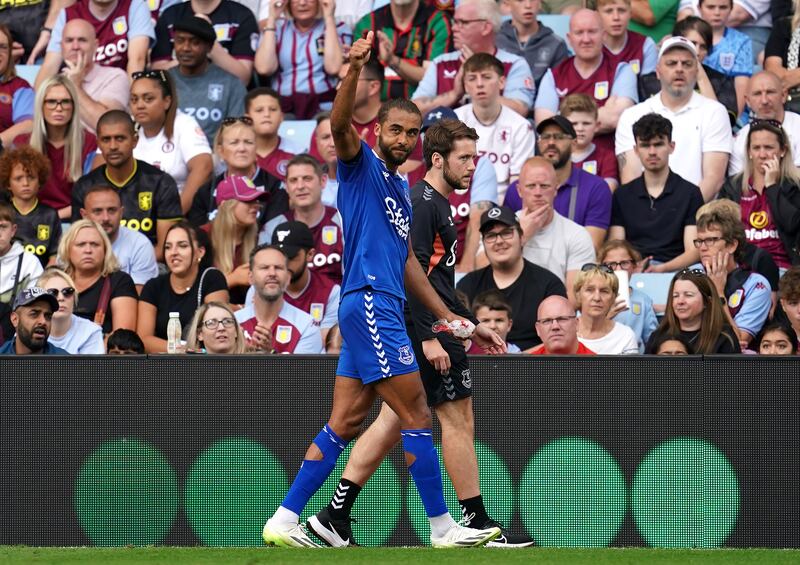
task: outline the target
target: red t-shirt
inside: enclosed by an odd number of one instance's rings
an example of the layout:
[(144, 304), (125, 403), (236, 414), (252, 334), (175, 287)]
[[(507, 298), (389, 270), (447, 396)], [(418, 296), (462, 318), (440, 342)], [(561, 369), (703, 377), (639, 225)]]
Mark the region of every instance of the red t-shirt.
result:
[[(595, 355), (596, 353), (587, 348), (585, 345), (579, 342), (577, 350), (575, 354), (578, 355)], [(535, 355), (551, 355), (545, 349), (544, 345), (542, 343), (529, 353)]]
[(259, 167), (281, 180), (285, 181), (288, 163), (296, 155), (282, 148), (282, 141), (279, 136), (278, 144), (274, 150), (265, 156), (257, 156), (257, 163)]
[(595, 143), (595, 148), (586, 158), (580, 161), (573, 161), (574, 164), (580, 167), (585, 171), (603, 178), (611, 178), (615, 179), (619, 182), (618, 166), (613, 147), (609, 147), (608, 145), (603, 143), (599, 144)]
[(743, 193), (740, 201), (741, 217), (745, 230), (746, 239), (751, 243), (767, 251), (781, 268), (791, 268), (791, 262), (780, 238), (775, 224), (773, 220), (767, 196), (765, 190), (759, 195), (756, 191), (751, 189), (748, 193)]

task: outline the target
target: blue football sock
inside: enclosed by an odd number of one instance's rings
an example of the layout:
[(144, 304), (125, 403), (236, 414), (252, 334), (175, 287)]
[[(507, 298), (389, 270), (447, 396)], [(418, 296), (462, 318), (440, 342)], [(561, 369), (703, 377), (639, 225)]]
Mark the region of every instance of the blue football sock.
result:
[(323, 454), (322, 460), (304, 460), (282, 504), (283, 507), (296, 513), (301, 514), (309, 500), (322, 485), (333, 470), (339, 456), (348, 444), (338, 436), (326, 424), (313, 441)]
[(428, 517), (440, 516), (449, 512), (444, 499), (441, 475), (437, 454), (432, 441), (432, 429), (421, 429), (417, 430), (401, 430), (402, 442), (404, 451), (411, 454), (416, 458), (413, 464), (409, 466), (409, 471), (415, 483), (424, 507)]

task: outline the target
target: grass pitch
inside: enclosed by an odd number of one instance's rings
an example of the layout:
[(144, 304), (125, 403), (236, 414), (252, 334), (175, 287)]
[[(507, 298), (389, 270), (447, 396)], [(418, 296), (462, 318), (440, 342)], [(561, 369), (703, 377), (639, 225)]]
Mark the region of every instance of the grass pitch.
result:
[(546, 565), (794, 565), (800, 562), (800, 550), (734, 549), (700, 550), (634, 549), (571, 549), (537, 548), (515, 550), (475, 549), (437, 550), (429, 548), (370, 548), (299, 550), (268, 548), (147, 547), (143, 548), (39, 548), (3, 545), (0, 549), (0, 564), (71, 565), (132, 565), (136, 564), (159, 565), (245, 565), (272, 564), (340, 564), (355, 565), (424, 563), (428, 565), (450, 564), (455, 565), (503, 565), (507, 564)]

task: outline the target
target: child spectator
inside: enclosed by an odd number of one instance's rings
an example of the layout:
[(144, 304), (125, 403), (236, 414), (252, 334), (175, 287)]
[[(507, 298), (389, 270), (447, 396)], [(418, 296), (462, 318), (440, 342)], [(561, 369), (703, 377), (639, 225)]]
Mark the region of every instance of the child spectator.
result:
[(636, 75), (654, 72), (657, 61), (657, 47), (652, 38), (627, 29), (632, 15), (632, 0), (597, 0), (596, 9), (600, 16), (604, 31), (603, 42), (606, 49), (606, 54), (615, 66), (621, 63), (628, 63)]
[(797, 337), (794, 331), (781, 322), (771, 322), (764, 327), (757, 339), (757, 350), (760, 355), (796, 355), (798, 346), (797, 341)]
[(134, 331), (126, 329), (117, 329), (108, 336), (107, 345), (109, 355), (141, 355), (145, 353), (145, 348), (143, 342)]
[(680, 334), (661, 334), (653, 344), (653, 354), (660, 355), (681, 356), (694, 354), (694, 349), (687, 338)]
[[(521, 353), (520, 347), (507, 341), (507, 337), (513, 325), (512, 309), (499, 290), (487, 290), (477, 295), (472, 302), (472, 312), (478, 321), (497, 333), (501, 339), (506, 342), (508, 353)], [(471, 354), (483, 354), (486, 352), (471, 341), (466, 351)]]
[(571, 157), (572, 163), (589, 173), (601, 177), (605, 180), (612, 192), (616, 190), (619, 185), (617, 160), (612, 148), (607, 145), (596, 145), (593, 140), (599, 126), (597, 105), (592, 98), (585, 94), (577, 93), (565, 97), (560, 104), (559, 113), (571, 122), (576, 133)]
[(245, 112), (253, 121), (253, 127), (256, 134), (256, 150), (258, 166), (282, 181), (285, 179), (288, 162), (300, 151), (278, 135), (278, 131), (283, 120), (280, 97), (276, 91), (268, 88), (257, 88), (249, 92), (245, 98)]
[(780, 306), (790, 327), (795, 331), (796, 336), (796, 340), (800, 345), (800, 267), (794, 267), (786, 272), (781, 278), (779, 284), (779, 294)]

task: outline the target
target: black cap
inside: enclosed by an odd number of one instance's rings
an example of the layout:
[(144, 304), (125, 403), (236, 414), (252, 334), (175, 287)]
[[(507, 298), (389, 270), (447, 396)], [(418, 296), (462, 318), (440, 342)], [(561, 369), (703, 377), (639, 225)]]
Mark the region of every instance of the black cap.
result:
[(573, 138), (577, 137), (574, 127), (568, 119), (560, 115), (555, 115), (546, 119), (539, 123), (536, 129), (537, 134), (541, 134), (545, 127), (549, 125), (556, 125), (565, 133)]
[(314, 247), (314, 238), (310, 229), (305, 223), (298, 221), (288, 221), (278, 225), (273, 232), (271, 243), (284, 250), (289, 258), (295, 257), (299, 251), (304, 250), (306, 251)]
[(191, 34), (208, 43), (213, 45), (216, 40), (216, 33), (212, 25), (205, 19), (195, 16), (179, 19), (173, 26), (174, 31), (183, 31)]
[(480, 221), (480, 230), (482, 234), (484, 232), (495, 223), (501, 223), (510, 226), (517, 226), (519, 223), (514, 212), (510, 208), (503, 206), (494, 206), (482, 214)]
[(429, 111), (425, 116), (423, 121), (422, 130), (424, 132), (429, 128), (444, 119), (458, 119), (457, 114), (451, 108), (444, 106), (439, 106)]
[(14, 299), (12, 307), (12, 310), (16, 310), (20, 307), (24, 306), (28, 306), (38, 301), (44, 300), (49, 303), (55, 313), (59, 308), (59, 303), (56, 297), (48, 293), (45, 289), (37, 287), (32, 287), (20, 291)]

